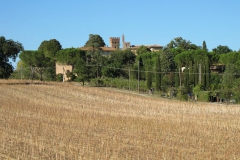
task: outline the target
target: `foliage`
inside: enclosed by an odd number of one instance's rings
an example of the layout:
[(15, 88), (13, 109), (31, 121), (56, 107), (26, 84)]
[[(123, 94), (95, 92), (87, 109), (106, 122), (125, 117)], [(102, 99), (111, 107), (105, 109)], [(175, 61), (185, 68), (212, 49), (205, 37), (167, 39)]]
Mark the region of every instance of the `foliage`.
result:
[(233, 84), (233, 91), (232, 89), (233, 93), (233, 97), (231, 98), (233, 98), (239, 102), (240, 102), (240, 96), (239, 92), (240, 90), (240, 78), (237, 78), (233, 81), (235, 82), (231, 82), (235, 84)]
[(204, 86), (201, 84), (197, 84), (192, 90), (194, 94), (198, 96), (198, 95), (200, 92), (201, 91), (205, 90), (204, 89)]
[(95, 78), (90, 80), (90, 85), (96, 87), (105, 87), (104, 81), (98, 78)]
[(56, 57), (57, 63), (70, 65), (74, 66), (78, 61), (80, 59), (84, 60), (85, 62), (86, 60), (86, 52), (76, 48), (68, 48), (60, 50), (56, 53)]
[(117, 62), (113, 62), (115, 63), (111, 63), (106, 66), (102, 68), (102, 74), (107, 77), (113, 78), (120, 77), (122, 72), (121, 67), (122, 69), (122, 64)]
[(221, 90), (220, 94), (224, 99), (229, 100), (232, 95), (234, 91), (233, 92), (234, 85), (234, 81), (238, 78), (240, 77), (239, 72), (236, 66), (237, 65), (231, 64), (227, 64), (226, 67), (226, 69), (221, 80), (221, 87), (220, 92)]
[(76, 79), (76, 75), (72, 72), (71, 72), (68, 70), (67, 69), (66, 76), (68, 79), (68, 81), (74, 81)]
[(205, 62), (204, 74), (205, 76), (203, 77), (205, 77), (204, 81), (205, 83), (204, 84), (205, 90), (209, 90), (210, 88), (211, 75), (210, 70), (210, 66), (209, 57), (205, 57), (204, 61), (205, 59), (204, 64)]
[(189, 70), (187, 65), (186, 68), (184, 70), (184, 89), (185, 87), (188, 92), (190, 89), (189, 75)]
[(42, 76), (45, 71), (46, 71), (47, 67), (52, 67), (53, 65), (53, 63), (49, 57), (46, 57), (42, 51), (22, 51), (19, 56), (23, 63), (27, 65), (29, 67), (31, 67), (32, 73), (32, 78), (33, 80), (34, 73), (35, 71), (39, 73), (40, 75), (40, 79), (42, 82), (43, 78)]
[(142, 53), (142, 54), (137, 56), (138, 61), (140, 58), (141, 57), (144, 69), (147, 70), (149, 66), (154, 66), (155, 64), (157, 55), (161, 54), (159, 55), (161, 55), (162, 52), (160, 51), (156, 52), (152, 52)]
[(225, 65), (230, 64), (236, 64), (236, 65), (240, 64), (240, 52), (230, 52), (226, 54), (222, 54), (218, 57), (220, 57), (219, 60), (219, 62)]
[(212, 51), (218, 54), (225, 54), (231, 52), (232, 52), (232, 48), (231, 50), (228, 46), (224, 46), (220, 45), (219, 46), (218, 45), (216, 49), (215, 47)]
[(147, 47), (142, 45), (143, 46), (139, 46), (141, 47), (137, 48), (136, 52), (138, 56), (139, 55), (150, 52), (152, 51)]
[(89, 81), (91, 77), (90, 76), (90, 67), (88, 66), (86, 66), (86, 61), (85, 63), (84, 59), (78, 59), (78, 60), (74, 68), (73, 73), (75, 73), (77, 76), (75, 81), (82, 82), (84, 87), (85, 82), (88, 82)]
[(1, 36), (0, 39), (0, 78), (6, 78), (10, 77), (11, 73), (13, 73), (13, 67), (9, 61), (11, 58), (14, 62), (15, 61), (17, 56), (18, 56), (19, 52), (24, 50), (22, 44), (18, 42), (16, 42), (10, 39), (8, 40), (3, 36)]
[(175, 69), (176, 68), (175, 65), (174, 60), (174, 56), (172, 52), (167, 48), (165, 49), (164, 49), (161, 55), (161, 67), (162, 71), (166, 73), (171, 71)]
[(85, 43), (85, 47), (89, 47), (98, 48), (106, 46), (105, 45), (105, 43), (101, 36), (96, 34), (90, 34), (89, 36), (89, 40)]
[(127, 50), (117, 50), (113, 52), (110, 54), (109, 63), (117, 63), (123, 65), (131, 65), (135, 62), (136, 56), (130, 49), (125, 49)]
[(151, 67), (149, 66), (147, 74), (147, 88), (150, 89), (152, 88), (152, 74)]
[(206, 42), (204, 41), (203, 41), (203, 47), (202, 45), (203, 50), (207, 50), (205, 51), (209, 50), (207, 48)]
[[(146, 92), (150, 89), (147, 86), (147, 85), (146, 81), (141, 80), (139, 81), (135, 79), (130, 79), (130, 82), (129, 79), (124, 78), (120, 77), (121, 78), (106, 78), (100, 79), (104, 82), (104, 86), (117, 88), (122, 89), (130, 89), (132, 91), (138, 91), (138, 82), (139, 84), (139, 90), (142, 92)], [(153, 84), (152, 88), (156, 87)]]
[(174, 38), (174, 40), (170, 40), (172, 41), (168, 44), (167, 43), (167, 47), (171, 49), (172, 48), (180, 48), (186, 50), (191, 49), (191, 42), (186, 40), (181, 37), (178, 37)]
[(197, 97), (198, 95), (197, 100), (200, 101), (205, 102), (209, 102), (210, 92), (206, 91), (199, 91)]
[(159, 55), (157, 55), (155, 67), (156, 71), (156, 77), (155, 75), (156, 79), (156, 89), (157, 91), (161, 90), (161, 81), (162, 77), (161, 68), (160, 53)]
[(39, 51), (43, 52), (45, 56), (51, 58), (51, 59), (55, 59), (55, 58), (57, 51), (61, 50), (62, 48), (62, 47), (59, 41), (55, 39), (50, 39), (49, 41), (45, 40), (41, 43), (38, 49), (38, 51)]
[(61, 82), (63, 81), (63, 75), (64, 74), (60, 73), (56, 75), (56, 81)]

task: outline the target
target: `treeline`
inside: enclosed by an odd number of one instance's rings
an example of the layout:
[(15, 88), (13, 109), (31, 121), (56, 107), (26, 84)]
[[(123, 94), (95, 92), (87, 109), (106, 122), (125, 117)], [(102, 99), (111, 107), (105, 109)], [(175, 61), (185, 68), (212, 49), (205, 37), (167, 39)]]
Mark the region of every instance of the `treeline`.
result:
[[(131, 49), (121, 50), (117, 50), (113, 52), (108, 56), (103, 56), (101, 48), (106, 44), (100, 36), (91, 34), (88, 41), (85, 43), (85, 47), (89, 47), (89, 51), (84, 51), (77, 48), (69, 48), (63, 49), (61, 45), (55, 38), (48, 41), (43, 41), (37, 51), (23, 51), (22, 47), (18, 51), (22, 51), (19, 56), (21, 60), (19, 61), (17, 69), (12, 75), (12, 78), (20, 78), (20, 70), (22, 78), (26, 78), (55, 81), (62, 81), (63, 74), (55, 75), (55, 63), (72, 65), (73, 72), (67, 71), (67, 76), (69, 80), (83, 83), (83, 85), (87, 82), (100, 86), (107, 86), (122, 87), (135, 90), (146, 91), (153, 88), (156, 93), (172, 96), (174, 95), (180, 99), (186, 99), (198, 97), (198, 100), (209, 101), (218, 101), (223, 100), (228, 102), (232, 99), (239, 101), (240, 77), (239, 68), (240, 70), (240, 51), (233, 51), (227, 46), (218, 46), (211, 51), (208, 50), (205, 40), (202, 45), (198, 46), (180, 37), (175, 38), (164, 47), (163, 50), (156, 52), (151, 52), (147, 47), (143, 46), (139, 47), (134, 54)], [(22, 69), (25, 68), (26, 70), (23, 74)], [(116, 84), (114, 81), (118, 81)]]

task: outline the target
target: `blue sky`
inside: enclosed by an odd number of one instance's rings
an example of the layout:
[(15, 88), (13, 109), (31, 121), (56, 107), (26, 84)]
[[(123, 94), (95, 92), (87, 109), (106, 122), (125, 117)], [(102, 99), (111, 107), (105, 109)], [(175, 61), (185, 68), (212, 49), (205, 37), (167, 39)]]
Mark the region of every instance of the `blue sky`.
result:
[[(57, 39), (61, 44), (63, 48), (76, 47), (83, 46), (88, 39), (90, 34), (99, 34), (104, 40), (107, 45), (109, 45), (109, 37), (121, 37), (123, 33), (125, 36), (125, 41), (129, 42), (133, 45), (148, 44), (158, 44), (163, 46), (167, 45), (170, 41), (176, 37), (181, 37), (192, 42), (194, 44), (201, 46), (204, 39), (209, 50), (211, 50), (219, 45), (225, 45), (234, 50), (240, 50), (240, 23), (239, 19), (240, 15), (239, 9), (240, 5), (240, 0), (186, 0), (182, 1), (178, 0), (121, 0), (119, 1), (109, 0), (22, 0), (0, 0), (0, 36), (4, 36), (7, 39), (12, 39), (23, 44), (25, 50), (37, 50), (43, 40)], [(15, 62), (13, 65), (16, 66)]]

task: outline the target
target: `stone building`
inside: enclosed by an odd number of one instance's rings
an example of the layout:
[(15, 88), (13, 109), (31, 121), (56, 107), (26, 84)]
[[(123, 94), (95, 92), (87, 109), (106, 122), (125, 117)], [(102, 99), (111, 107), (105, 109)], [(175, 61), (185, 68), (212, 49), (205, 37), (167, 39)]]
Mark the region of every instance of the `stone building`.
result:
[(119, 49), (120, 47), (120, 37), (110, 37), (109, 40), (110, 48), (114, 48)]

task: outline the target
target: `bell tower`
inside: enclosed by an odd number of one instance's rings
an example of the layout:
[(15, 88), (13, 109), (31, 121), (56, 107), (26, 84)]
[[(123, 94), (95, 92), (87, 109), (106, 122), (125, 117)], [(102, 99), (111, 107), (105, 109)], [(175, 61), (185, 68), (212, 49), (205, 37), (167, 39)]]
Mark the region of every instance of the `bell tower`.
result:
[(109, 41), (110, 45), (110, 47), (115, 48), (119, 48), (120, 44), (120, 37), (110, 37)]

